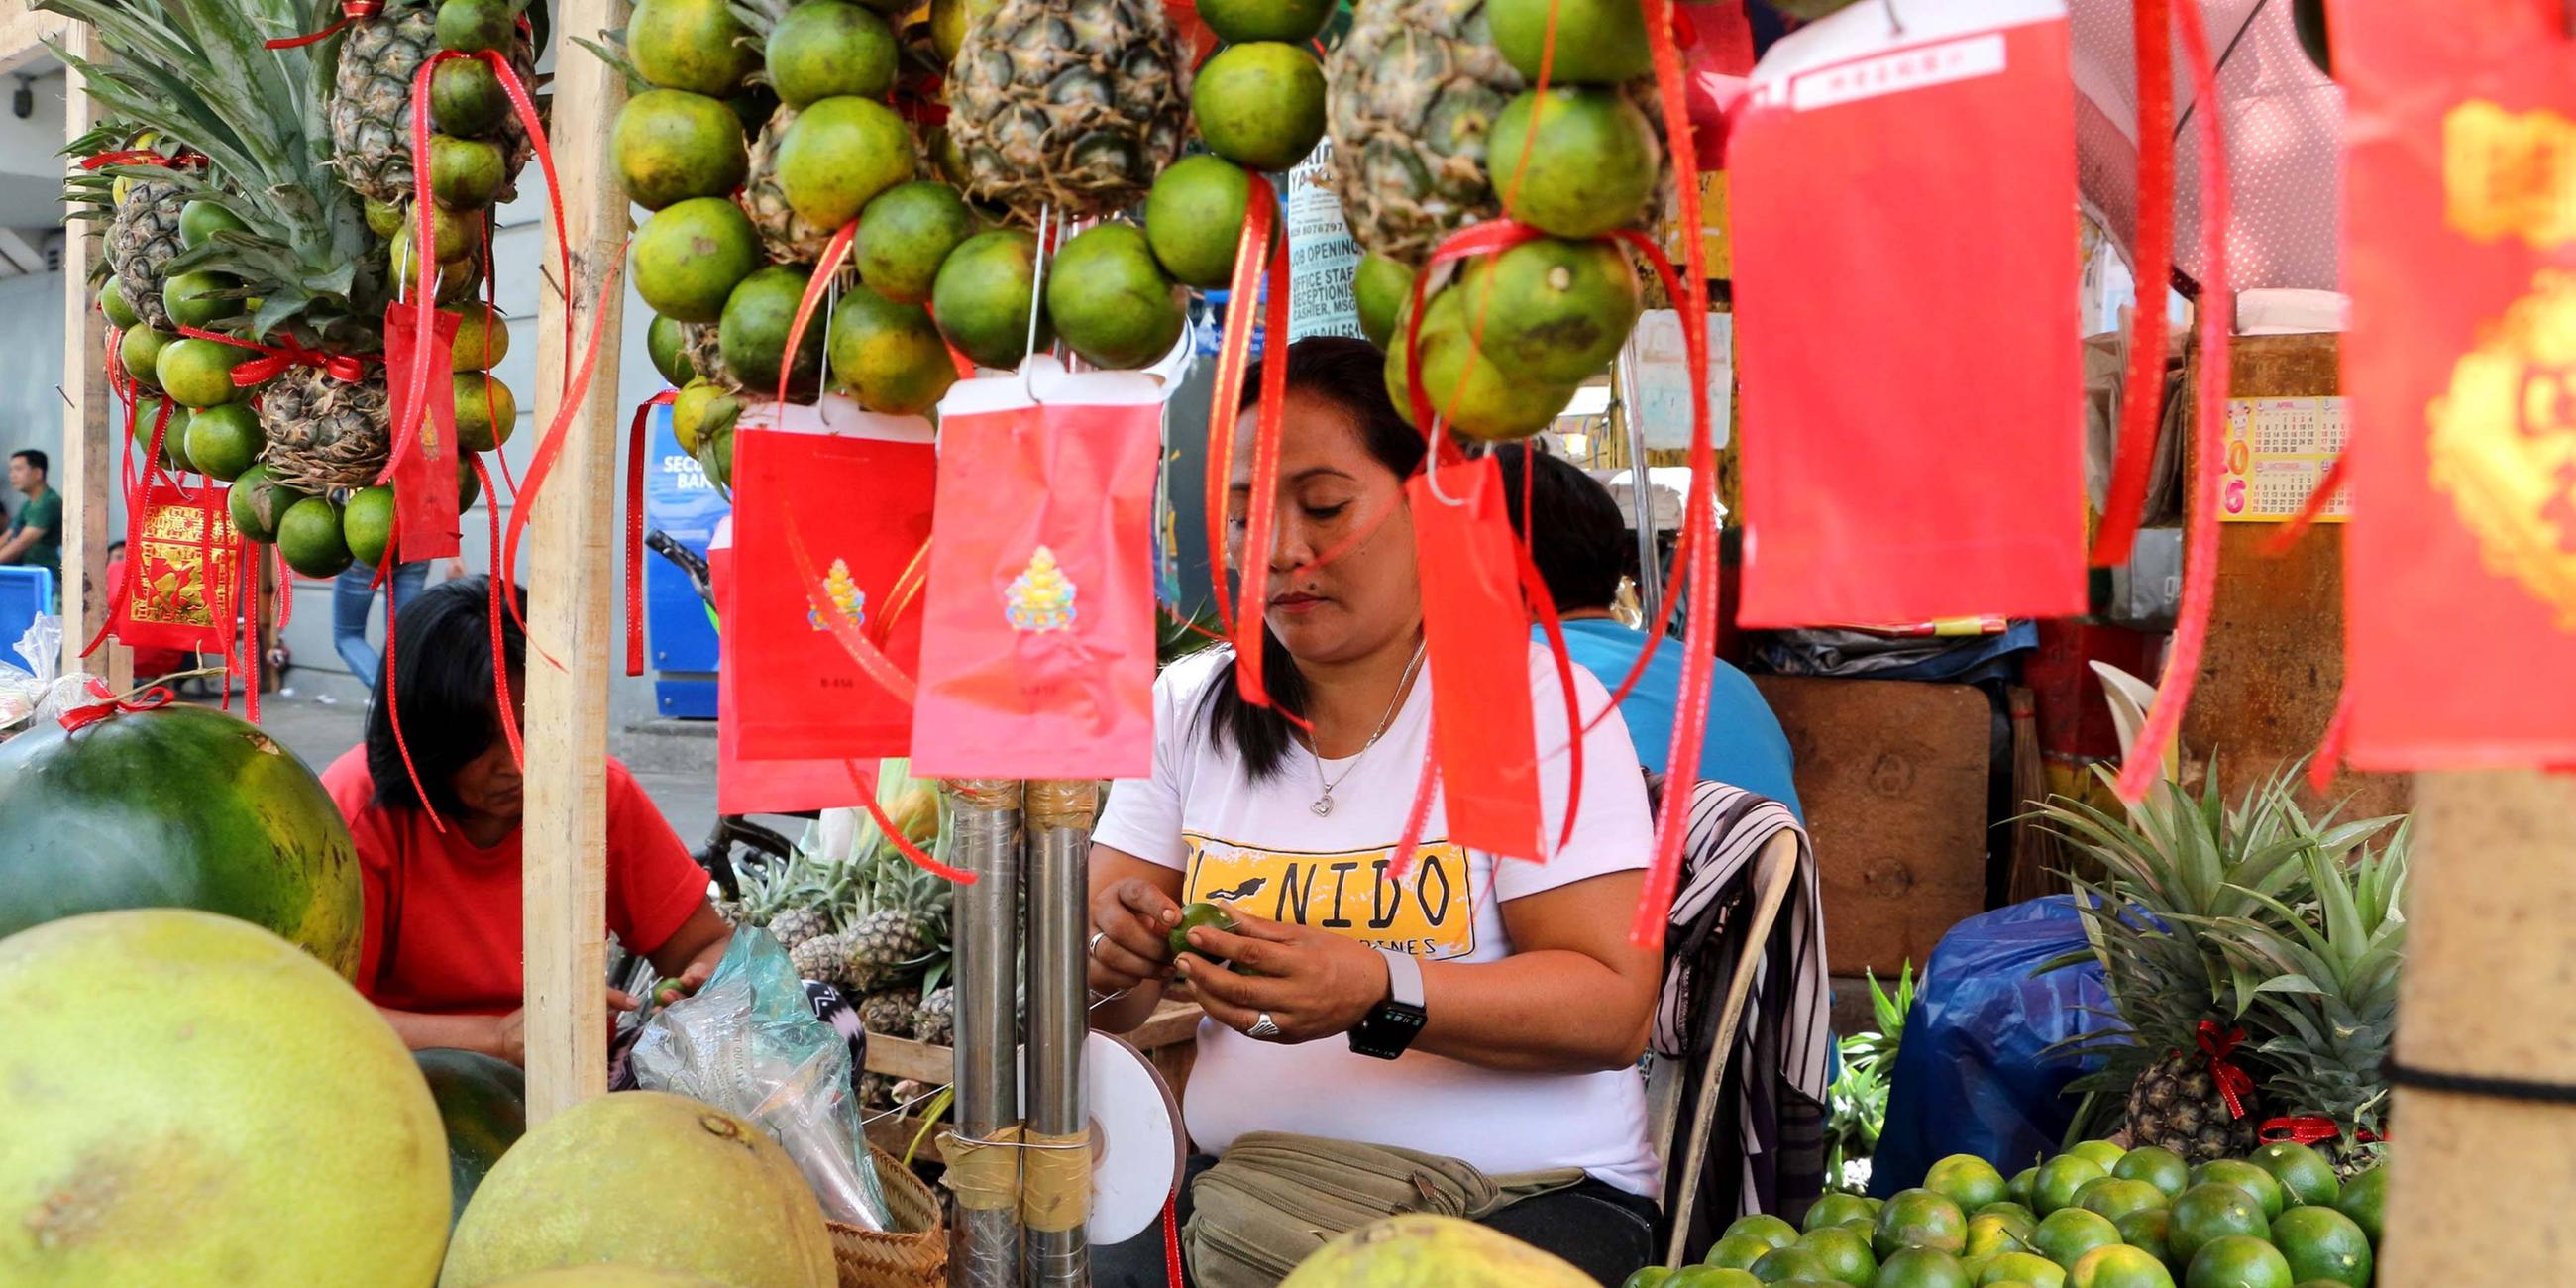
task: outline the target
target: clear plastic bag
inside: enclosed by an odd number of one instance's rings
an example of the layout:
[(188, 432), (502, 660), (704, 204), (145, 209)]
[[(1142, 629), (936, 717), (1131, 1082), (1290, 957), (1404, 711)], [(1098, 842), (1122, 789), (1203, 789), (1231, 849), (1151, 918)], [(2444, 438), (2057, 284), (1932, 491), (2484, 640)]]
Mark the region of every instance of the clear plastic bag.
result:
[(830, 1219), (874, 1232), (891, 1230), (890, 1210), (867, 1148), (847, 1041), (815, 1016), (802, 983), (776, 939), (761, 930), (739, 930), (719, 965), (701, 991), (659, 1010), (646, 1021), (629, 1060), (640, 1086), (696, 1098), (757, 1121), (777, 1138), (805, 1175)]
[[(32, 719), (56, 706), (48, 700), (57, 683), (54, 673), (61, 654), (61, 619), (40, 613), (12, 645), (15, 656), (26, 661), (23, 668), (0, 657), (0, 739), (36, 727)], [(82, 674), (64, 679), (86, 681), (87, 676)]]

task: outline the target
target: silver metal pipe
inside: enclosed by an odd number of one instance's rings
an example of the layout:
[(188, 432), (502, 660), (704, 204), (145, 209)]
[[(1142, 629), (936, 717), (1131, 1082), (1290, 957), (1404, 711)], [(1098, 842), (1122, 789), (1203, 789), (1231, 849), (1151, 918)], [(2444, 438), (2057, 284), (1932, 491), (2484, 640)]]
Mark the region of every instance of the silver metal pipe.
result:
[[(1080, 1218), (1087, 1213), (1089, 1188), (1088, 1137), (1081, 1072), (1088, 1026), (1086, 978), (1088, 851), (1099, 802), (1099, 785), (1092, 781), (1032, 781), (1026, 785), (1027, 854), (1029, 866), (1028, 933), (1029, 1045), (1028, 1132), (1034, 1147), (1024, 1163), (1031, 1201), (1024, 1206), (1030, 1282), (1042, 1288), (1089, 1288), (1088, 1238)], [(1077, 1151), (1058, 1148), (1068, 1138), (1084, 1142)]]
[(1022, 1244), (1017, 1185), (1019, 1102), (1016, 1007), (1021, 784), (1008, 780), (947, 780), (941, 786), (950, 799), (954, 848), (977, 881), (957, 888), (955, 899), (955, 1134), (965, 1142), (1005, 1141), (985, 1154), (1012, 1169), (994, 1181), (959, 1183), (959, 1247), (951, 1262), (951, 1283), (962, 1288), (1018, 1288)]
[(1663, 634), (1663, 578), (1659, 562), (1653, 491), (1648, 479), (1646, 435), (1634, 406), (1622, 408), (1620, 417), (1625, 427), (1631, 477), (1632, 509), (1635, 521), (1638, 559), (1637, 590), (1642, 614), (1650, 633)]

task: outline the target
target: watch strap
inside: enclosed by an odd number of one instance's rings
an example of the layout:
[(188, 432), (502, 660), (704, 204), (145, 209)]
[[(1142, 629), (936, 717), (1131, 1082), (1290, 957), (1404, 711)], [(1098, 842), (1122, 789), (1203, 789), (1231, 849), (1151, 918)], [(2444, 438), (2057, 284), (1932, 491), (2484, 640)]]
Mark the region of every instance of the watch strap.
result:
[(1411, 954), (1381, 949), (1380, 953), (1386, 959), (1390, 985), (1390, 1000), (1398, 1004), (1420, 1009), (1424, 1004), (1424, 991), (1420, 961)]

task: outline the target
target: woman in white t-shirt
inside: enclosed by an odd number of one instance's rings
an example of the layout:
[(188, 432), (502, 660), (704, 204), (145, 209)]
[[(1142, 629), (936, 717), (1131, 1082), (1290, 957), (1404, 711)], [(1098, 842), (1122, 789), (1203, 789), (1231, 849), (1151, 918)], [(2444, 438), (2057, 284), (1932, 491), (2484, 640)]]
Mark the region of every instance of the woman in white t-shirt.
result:
[[(1486, 1221), (1615, 1283), (1650, 1260), (1658, 1174), (1636, 1065), (1649, 1032), (1660, 965), (1626, 938), (1653, 843), (1644, 787), (1625, 728), (1614, 711), (1586, 738), (1583, 792), (1572, 841), (1536, 864), (1455, 846), (1435, 794), (1413, 867), (1400, 881), (1391, 871), (1428, 748), (1430, 710), (1414, 532), (1403, 483), (1423, 462), (1425, 439), (1398, 417), (1383, 386), (1381, 353), (1363, 341), (1313, 338), (1292, 345), (1269, 563), (1264, 676), (1274, 701), (1312, 723), (1312, 737), (1238, 694), (1233, 652), (1217, 648), (1171, 666), (1158, 681), (1153, 777), (1116, 783), (1093, 838), (1090, 981), (1097, 1027), (1123, 1032), (1145, 1020), (1174, 976), (1191, 983), (1207, 1012), (1184, 1110), (1201, 1170), (1246, 1132), (1272, 1131), (1406, 1148), (1461, 1159), (1491, 1174), (1582, 1168), (1583, 1185), (1503, 1208)], [(1525, 674), (1482, 678), (1531, 687), (1548, 841), (1558, 838), (1571, 774), (1561, 683), (1547, 651), (1531, 649)], [(1102, 1288), (1164, 1283), (1159, 1233), (1093, 1254)], [(1177, 960), (1165, 939), (1190, 902), (1222, 902), (1242, 921), (1238, 934), (1197, 927)], [(1231, 559), (1240, 566), (1250, 474), (1248, 431), (1236, 459), (1228, 522)], [(1580, 708), (1587, 720), (1610, 704), (1600, 684), (1577, 667)]]

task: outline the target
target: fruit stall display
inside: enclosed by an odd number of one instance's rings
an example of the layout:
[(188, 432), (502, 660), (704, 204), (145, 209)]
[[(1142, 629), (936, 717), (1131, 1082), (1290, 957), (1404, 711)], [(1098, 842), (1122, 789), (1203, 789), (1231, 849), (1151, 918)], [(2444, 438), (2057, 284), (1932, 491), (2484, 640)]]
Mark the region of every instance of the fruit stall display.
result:
[[(507, 353), (509, 333), (493, 310), (472, 302), (489, 277), (490, 207), (512, 196), (532, 145), (499, 70), (475, 57), (442, 62), (429, 79), (429, 103), (416, 104), (415, 87), (433, 56), (501, 51), (523, 87), (534, 82), (535, 34), (512, 0), (396, 0), (348, 20), (330, 38), (271, 49), (272, 42), (313, 25), (317, 7), (295, 0), (261, 0), (226, 6), (60, 0), (44, 6), (90, 24), (114, 60), (71, 60), (112, 122), (72, 149), (90, 160), (68, 187), (75, 216), (103, 222), (106, 253), (96, 299), (114, 330), (112, 381), (132, 406), (135, 438), (158, 442), (162, 469), (229, 485), (230, 520), (242, 537), (275, 545), (288, 568), (314, 578), (382, 561), (393, 539), (391, 380), (384, 358), (389, 309), (428, 292), (456, 329), (449, 368), (432, 375), (454, 405), (460, 509), (480, 492), (470, 456), (497, 449), (516, 425), (515, 395), (489, 372)], [(415, 281), (421, 248), (435, 265), (436, 281)], [(425, 114), (428, 155), (415, 155), (414, 127)]]

